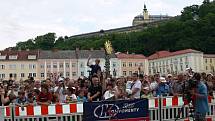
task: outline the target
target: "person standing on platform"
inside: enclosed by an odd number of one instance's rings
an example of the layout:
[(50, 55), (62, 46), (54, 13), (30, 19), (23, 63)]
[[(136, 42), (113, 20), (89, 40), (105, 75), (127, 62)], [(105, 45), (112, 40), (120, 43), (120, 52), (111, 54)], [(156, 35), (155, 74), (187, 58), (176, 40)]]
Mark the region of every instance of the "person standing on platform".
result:
[(89, 60), (90, 62), (91, 56), (92, 55), (89, 55), (87, 63), (87, 66), (91, 68), (91, 70), (90, 77), (91, 77), (96, 74), (96, 75), (100, 77), (101, 75), (101, 68), (99, 64), (100, 62), (100, 60), (98, 59), (95, 60), (95, 64), (94, 65), (90, 65)]

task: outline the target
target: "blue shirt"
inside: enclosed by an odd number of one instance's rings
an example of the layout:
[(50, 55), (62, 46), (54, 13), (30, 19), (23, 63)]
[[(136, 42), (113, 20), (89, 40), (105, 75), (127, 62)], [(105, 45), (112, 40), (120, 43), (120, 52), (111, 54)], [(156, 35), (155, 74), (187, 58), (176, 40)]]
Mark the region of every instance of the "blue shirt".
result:
[(164, 96), (168, 96), (169, 92), (169, 85), (164, 83), (160, 83), (162, 84), (159, 84), (157, 89), (156, 92), (156, 96), (162, 96), (160, 95)]
[(78, 96), (77, 99), (78, 102), (87, 102), (87, 98), (85, 96), (83, 97)]
[(209, 112), (208, 98), (207, 89), (206, 85), (205, 85), (201, 80), (197, 86), (197, 93), (205, 96), (203, 97), (197, 97), (195, 101), (195, 111), (196, 113), (207, 114), (205, 113)]

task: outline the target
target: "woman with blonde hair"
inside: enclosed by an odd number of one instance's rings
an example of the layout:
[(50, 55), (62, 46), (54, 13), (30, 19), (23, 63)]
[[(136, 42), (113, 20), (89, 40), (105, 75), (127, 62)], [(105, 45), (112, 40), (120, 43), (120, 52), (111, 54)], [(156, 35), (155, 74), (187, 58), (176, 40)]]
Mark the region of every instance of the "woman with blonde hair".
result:
[(115, 94), (114, 94), (116, 99), (118, 100), (123, 99), (125, 99), (126, 95), (125, 86), (124, 78), (118, 78), (116, 82), (116, 85), (114, 89), (115, 90)]

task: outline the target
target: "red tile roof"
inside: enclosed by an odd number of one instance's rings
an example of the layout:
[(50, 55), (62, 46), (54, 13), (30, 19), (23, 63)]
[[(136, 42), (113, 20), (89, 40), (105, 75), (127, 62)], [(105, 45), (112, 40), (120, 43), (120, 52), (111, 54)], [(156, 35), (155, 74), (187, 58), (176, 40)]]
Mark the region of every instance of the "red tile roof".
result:
[(203, 57), (206, 58), (215, 58), (215, 54), (204, 54)]
[(155, 59), (168, 57), (173, 56), (184, 54), (191, 53), (201, 53), (203, 52), (191, 49), (187, 49), (178, 51), (173, 52), (165, 51), (160, 51), (155, 53), (148, 57), (149, 60), (151, 60)]
[(122, 59), (146, 59), (146, 57), (144, 55), (140, 54), (127, 54), (123, 53), (120, 53), (116, 54), (117, 58)]
[[(28, 51), (24, 50), (20, 51), (6, 50), (2, 51), (0, 51), (0, 56), (6, 56), (6, 59), (4, 60), (9, 60), (9, 56), (13, 56), (17, 55), (17, 59), (14, 60), (29, 60), (28, 57), (28, 55), (36, 55), (36, 59), (38, 56), (38, 51), (34, 50), (36, 51)], [(1, 61), (3, 61), (2, 59)]]

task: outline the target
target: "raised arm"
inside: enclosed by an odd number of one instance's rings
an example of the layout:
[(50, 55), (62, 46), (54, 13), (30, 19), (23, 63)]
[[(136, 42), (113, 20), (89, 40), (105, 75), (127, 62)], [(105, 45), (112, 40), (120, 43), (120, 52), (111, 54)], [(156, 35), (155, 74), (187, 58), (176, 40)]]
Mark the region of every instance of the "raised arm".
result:
[(87, 62), (87, 66), (90, 66), (89, 62), (91, 57), (91, 55), (89, 55)]

